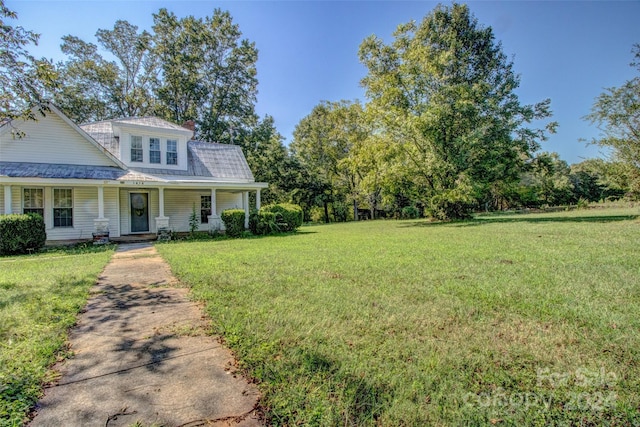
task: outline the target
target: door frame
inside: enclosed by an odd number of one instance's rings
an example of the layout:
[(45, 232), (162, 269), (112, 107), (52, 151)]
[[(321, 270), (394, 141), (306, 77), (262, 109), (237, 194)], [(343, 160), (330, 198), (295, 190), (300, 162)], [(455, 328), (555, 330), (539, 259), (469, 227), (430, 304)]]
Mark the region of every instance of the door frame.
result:
[[(128, 214), (129, 234), (147, 234), (151, 232), (150, 209), (150, 192), (147, 190), (130, 190), (128, 193)], [(133, 194), (146, 194), (147, 202), (147, 207), (146, 211), (147, 217), (147, 231), (132, 231), (132, 217), (133, 209), (132, 205), (131, 200)]]

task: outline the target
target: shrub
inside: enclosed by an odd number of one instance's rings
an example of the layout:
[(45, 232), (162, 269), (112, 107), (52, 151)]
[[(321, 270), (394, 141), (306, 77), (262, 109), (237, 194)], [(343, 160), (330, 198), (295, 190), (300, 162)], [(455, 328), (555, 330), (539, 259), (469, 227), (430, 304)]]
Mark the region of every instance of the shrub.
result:
[(402, 209), (401, 214), (401, 218), (404, 219), (416, 219), (420, 217), (420, 212), (417, 207), (413, 206), (407, 206), (403, 208)]
[(227, 235), (233, 237), (237, 237), (241, 236), (244, 230), (245, 211), (240, 209), (229, 209), (221, 212), (221, 218), (225, 226)]
[(476, 205), (476, 200), (473, 194), (473, 188), (469, 180), (466, 176), (462, 175), (458, 179), (454, 188), (445, 191), (432, 197), (429, 207), (429, 212), (434, 218), (442, 220), (461, 219), (471, 218), (474, 209)]
[(261, 208), (260, 212), (270, 212), (274, 214), (275, 221), (280, 231), (285, 232), (294, 231), (303, 224), (303, 211), (301, 207), (297, 205), (285, 203), (268, 205)]
[(265, 235), (275, 233), (280, 230), (276, 221), (276, 213), (266, 211), (262, 209), (259, 211), (253, 210), (250, 216), (249, 223), (249, 228), (252, 234), (257, 235)]
[(31, 250), (39, 250), (44, 246), (46, 239), (46, 231), (43, 216), (35, 214), (13, 214), (0, 217), (0, 254), (24, 254)]

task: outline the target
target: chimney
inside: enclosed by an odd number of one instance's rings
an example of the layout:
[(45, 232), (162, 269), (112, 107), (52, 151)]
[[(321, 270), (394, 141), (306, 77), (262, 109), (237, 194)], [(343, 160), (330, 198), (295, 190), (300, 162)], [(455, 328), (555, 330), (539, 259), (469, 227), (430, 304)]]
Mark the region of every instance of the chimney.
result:
[(193, 120), (186, 120), (181, 126), (192, 131), (192, 135), (191, 139), (193, 140), (195, 137), (195, 121)]

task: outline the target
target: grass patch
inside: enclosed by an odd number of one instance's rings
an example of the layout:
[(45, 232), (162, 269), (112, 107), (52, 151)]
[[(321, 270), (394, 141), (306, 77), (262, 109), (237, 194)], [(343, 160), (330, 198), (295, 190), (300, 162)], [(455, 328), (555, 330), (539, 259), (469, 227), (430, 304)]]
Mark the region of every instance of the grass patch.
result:
[(640, 222), (637, 209), (562, 212), (549, 214), (484, 216), (471, 221), (443, 224), (420, 221), (376, 221), (305, 227), (295, 235), (211, 242), (174, 243), (156, 246), (180, 279), (191, 286), (196, 297), (205, 301), (215, 332), (221, 334), (237, 355), (241, 368), (258, 381), (263, 394), (263, 405), (273, 425), (640, 425), (640, 257)]
[(42, 384), (54, 379), (50, 366), (60, 358), (64, 357), (64, 345), (68, 328), (75, 323), (76, 315), (86, 302), (90, 288), (113, 253), (113, 246), (97, 247), (90, 244), (70, 247), (47, 248), (45, 252), (34, 255), (0, 257), (0, 426), (21, 426), (28, 412), (42, 394)]

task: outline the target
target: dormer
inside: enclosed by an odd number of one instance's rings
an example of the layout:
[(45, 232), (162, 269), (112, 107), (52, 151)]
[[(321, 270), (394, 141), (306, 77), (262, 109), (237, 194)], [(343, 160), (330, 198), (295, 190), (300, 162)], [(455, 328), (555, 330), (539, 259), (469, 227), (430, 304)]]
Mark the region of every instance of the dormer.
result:
[(182, 127), (154, 117), (118, 119), (112, 121), (113, 138), (118, 141), (119, 159), (130, 168), (142, 168), (185, 171), (188, 169), (187, 144), (193, 135), (193, 130)]

